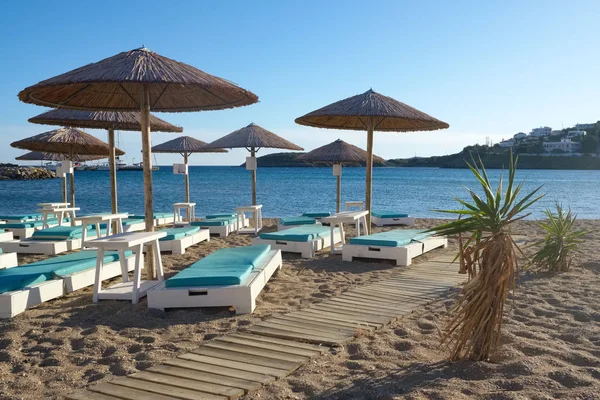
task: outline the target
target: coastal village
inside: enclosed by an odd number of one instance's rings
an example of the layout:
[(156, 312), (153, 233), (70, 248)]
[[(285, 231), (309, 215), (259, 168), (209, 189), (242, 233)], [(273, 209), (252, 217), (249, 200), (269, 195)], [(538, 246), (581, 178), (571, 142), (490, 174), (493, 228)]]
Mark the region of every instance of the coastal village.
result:
[(598, 140), (596, 135), (597, 123), (578, 123), (574, 127), (560, 130), (554, 130), (548, 126), (533, 128), (530, 133), (519, 132), (509, 139), (504, 139), (497, 144), (502, 148), (506, 148), (525, 147), (525, 152), (538, 154), (557, 155), (581, 155), (586, 154), (591, 155), (596, 153), (598, 149)]

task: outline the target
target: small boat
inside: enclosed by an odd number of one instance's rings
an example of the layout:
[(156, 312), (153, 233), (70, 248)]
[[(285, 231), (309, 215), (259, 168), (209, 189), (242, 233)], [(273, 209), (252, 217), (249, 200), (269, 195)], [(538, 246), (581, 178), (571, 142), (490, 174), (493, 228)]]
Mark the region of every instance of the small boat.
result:
[[(136, 163), (134, 162), (130, 165), (119, 165), (118, 168), (119, 171), (143, 171), (143, 162)], [(155, 171), (159, 170), (159, 166), (153, 166), (151, 170)]]

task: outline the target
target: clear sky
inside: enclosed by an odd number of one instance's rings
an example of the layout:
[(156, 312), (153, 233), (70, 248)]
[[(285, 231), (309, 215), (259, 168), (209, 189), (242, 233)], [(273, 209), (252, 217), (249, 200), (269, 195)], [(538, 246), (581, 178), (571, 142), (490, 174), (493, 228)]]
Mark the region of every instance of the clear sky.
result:
[[(556, 128), (600, 120), (600, 24), (600, 2), (596, 0), (558, 1), (547, 0), (507, 1), (335, 1), (109, 1), (20, 1), (5, 2), (0, 15), (0, 161), (8, 162), (23, 152), (9, 147), (10, 142), (54, 128), (27, 123), (27, 119), (47, 109), (19, 102), (16, 94), (25, 87), (64, 72), (143, 45), (156, 52), (239, 84), (259, 96), (259, 104), (227, 111), (157, 114), (162, 118), (185, 128), (183, 133), (208, 142), (254, 122), (309, 150), (340, 138), (365, 148), (366, 133), (316, 129), (295, 125), (294, 118), (338, 100), (372, 89), (408, 104), (450, 124), (448, 130), (410, 133), (375, 133), (375, 153), (385, 158), (449, 154), (490, 137), (494, 142), (544, 124)], [(246, 151), (234, 150), (227, 154), (193, 155), (191, 164), (242, 164)], [(134, 132), (122, 132), (120, 145), (127, 153), (128, 161), (140, 159), (140, 135)], [(159, 164), (179, 163), (180, 156), (156, 155)], [(162, 143), (178, 134), (153, 134), (153, 144)], [(87, 131), (106, 141), (105, 131)]]

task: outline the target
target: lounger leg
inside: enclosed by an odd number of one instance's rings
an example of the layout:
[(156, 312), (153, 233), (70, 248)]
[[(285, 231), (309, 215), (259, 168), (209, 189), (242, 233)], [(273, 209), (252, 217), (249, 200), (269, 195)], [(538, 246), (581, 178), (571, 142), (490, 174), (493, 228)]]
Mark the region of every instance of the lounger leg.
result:
[(256, 303), (254, 298), (250, 298), (248, 303), (247, 304), (239, 305), (235, 305), (236, 316), (237, 315), (244, 314), (249, 314), (253, 312), (256, 307)]
[(140, 286), (141, 278), (142, 258), (143, 249), (143, 245), (137, 245), (133, 250), (135, 254), (135, 263), (134, 278), (132, 292), (132, 304), (137, 304), (139, 300), (138, 297), (138, 290)]
[(82, 228), (82, 244), (81, 242), (82, 249), (84, 249), (84, 245), (86, 241), (87, 235), (87, 225), (84, 220)]
[(103, 265), (104, 251), (101, 247), (97, 251), (97, 259), (95, 275), (93, 302), (97, 304), (98, 300), (99, 294), (102, 289), (102, 273)]
[(159, 282), (165, 281), (164, 280), (164, 274), (162, 261), (160, 251), (159, 242), (160, 241), (156, 240), (153, 247), (154, 249), (154, 255), (156, 260), (156, 264), (157, 276)]
[(119, 250), (118, 253), (120, 265), (121, 266), (122, 276), (123, 282), (128, 282), (129, 280), (128, 270), (127, 265), (127, 261), (125, 255), (125, 251), (123, 250)]

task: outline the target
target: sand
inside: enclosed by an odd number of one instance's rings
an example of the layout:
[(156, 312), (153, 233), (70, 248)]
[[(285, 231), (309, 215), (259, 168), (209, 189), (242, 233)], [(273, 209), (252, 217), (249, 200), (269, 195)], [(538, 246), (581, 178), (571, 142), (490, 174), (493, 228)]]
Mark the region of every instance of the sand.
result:
[[(600, 234), (596, 232), (587, 236), (583, 254), (577, 258), (572, 272), (551, 276), (539, 274), (526, 275), (507, 313), (503, 350), (490, 362), (464, 363), (447, 363), (447, 350), (439, 347), (439, 331), (456, 296), (456, 290), (418, 312), (375, 333), (358, 337), (348, 346), (316, 359), (288, 377), (245, 397), (249, 399), (299, 399), (322, 398), (341, 399), (382, 398), (434, 399), (477, 398), (517, 399), (534, 398), (599, 398), (600, 388), (600, 313), (596, 305), (600, 292), (600, 263), (596, 251), (600, 243)], [(174, 310), (164, 312), (147, 309), (145, 300), (135, 306), (127, 302), (105, 301), (95, 305), (91, 301), (91, 287), (41, 305), (10, 320), (0, 321), (0, 399), (58, 398), (78, 388), (144, 369), (197, 347), (205, 340), (240, 329), (275, 313), (294, 310), (338, 294), (350, 287), (382, 279), (402, 269), (388, 263), (364, 262), (342, 262), (340, 256), (331, 257), (326, 251), (309, 261), (292, 255), (284, 255), (284, 268), (272, 278), (259, 297), (254, 315), (238, 316), (229, 308)], [(166, 272), (170, 275), (220, 247), (249, 245), (250, 237), (233, 235), (227, 238), (212, 238), (210, 242), (189, 249), (185, 256), (163, 255)], [(533, 222), (521, 222), (514, 231), (534, 239), (540, 234)], [(579, 225), (591, 229), (600, 228), (600, 221), (581, 221)], [(430, 227), (440, 220), (418, 220), (417, 227)], [(267, 228), (274, 230), (274, 220), (266, 220)], [(41, 257), (21, 257), (21, 263)], [(415, 260), (422, 263), (428, 255)]]

